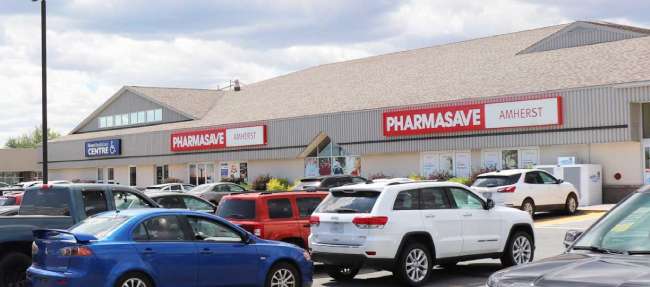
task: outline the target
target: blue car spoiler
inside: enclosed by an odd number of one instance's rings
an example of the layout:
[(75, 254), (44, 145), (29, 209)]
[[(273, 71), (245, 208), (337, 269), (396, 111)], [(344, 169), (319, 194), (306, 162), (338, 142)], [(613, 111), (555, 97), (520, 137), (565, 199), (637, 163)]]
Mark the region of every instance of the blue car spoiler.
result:
[(95, 236), (87, 234), (70, 232), (66, 230), (54, 229), (38, 229), (33, 231), (34, 238), (39, 239), (46, 239), (63, 234), (68, 235), (73, 237), (77, 243), (86, 243), (98, 240)]

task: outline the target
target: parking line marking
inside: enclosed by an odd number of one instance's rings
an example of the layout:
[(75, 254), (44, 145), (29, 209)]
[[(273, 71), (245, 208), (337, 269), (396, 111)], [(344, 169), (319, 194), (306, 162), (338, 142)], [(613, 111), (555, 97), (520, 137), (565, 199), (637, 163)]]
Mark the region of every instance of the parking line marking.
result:
[(540, 227), (570, 223), (589, 220), (597, 219), (603, 216), (606, 212), (594, 211), (588, 211), (583, 214), (579, 215), (570, 216), (554, 219), (550, 219), (542, 220), (535, 222), (535, 227)]

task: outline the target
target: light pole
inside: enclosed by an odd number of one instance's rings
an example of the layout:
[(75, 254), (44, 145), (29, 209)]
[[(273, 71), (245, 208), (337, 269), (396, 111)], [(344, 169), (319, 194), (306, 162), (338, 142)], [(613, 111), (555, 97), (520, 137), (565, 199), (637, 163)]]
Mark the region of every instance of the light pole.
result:
[[(41, 0), (41, 41), (42, 81), (42, 176), (43, 184), (48, 184), (48, 143), (47, 145), (48, 137), (47, 114), (47, 86), (46, 55), (46, 0)], [(34, 2), (38, 2), (40, 0), (31, 0)]]

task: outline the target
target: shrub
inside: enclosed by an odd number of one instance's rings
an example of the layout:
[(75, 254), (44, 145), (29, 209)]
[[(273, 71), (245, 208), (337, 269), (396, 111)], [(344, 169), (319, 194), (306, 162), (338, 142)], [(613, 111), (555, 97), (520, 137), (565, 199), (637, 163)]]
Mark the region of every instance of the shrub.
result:
[(485, 173), (497, 171), (497, 169), (495, 168), (480, 168), (482, 169), (474, 170), (472, 173), (470, 177), (470, 184), (473, 184), (478, 176)]
[(232, 176), (230, 177), (223, 178), (222, 177), (221, 182), (225, 182), (238, 184), (240, 185), (245, 184), (245, 182), (243, 178), (237, 177)]
[(453, 177), (452, 176), (448, 171), (437, 171), (427, 176), (427, 180), (440, 181), (446, 181)]
[(183, 181), (177, 178), (174, 178), (170, 177), (166, 179), (165, 178), (164, 183), (183, 183)]
[(419, 181), (417, 180), (422, 180), (426, 179), (422, 176), (416, 173), (413, 173), (409, 174), (408, 178), (412, 180)]
[(453, 177), (455, 178), (451, 178), (447, 181), (451, 182), (460, 183), (469, 186), (473, 183), (472, 182), (469, 178), (463, 177)]
[(377, 173), (369, 175), (368, 179), (371, 180), (380, 179), (384, 179), (389, 178), (389, 177), (381, 172)]
[(287, 191), (289, 187), (289, 182), (287, 179), (283, 178), (271, 178), (268, 182), (266, 186), (266, 190), (269, 191)]
[(266, 174), (267, 175), (261, 175), (256, 178), (255, 179), (251, 184), (251, 189), (253, 190), (262, 191), (266, 191), (267, 185), (271, 178), (270, 175)]

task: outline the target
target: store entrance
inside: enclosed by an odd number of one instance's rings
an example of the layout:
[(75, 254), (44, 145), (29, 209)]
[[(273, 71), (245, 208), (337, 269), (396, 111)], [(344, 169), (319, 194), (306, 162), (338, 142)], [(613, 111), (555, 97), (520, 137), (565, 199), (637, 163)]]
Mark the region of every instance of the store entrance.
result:
[(198, 163), (196, 164), (189, 164), (189, 183), (196, 186), (207, 183), (212, 183), (214, 176), (214, 164), (210, 163)]

